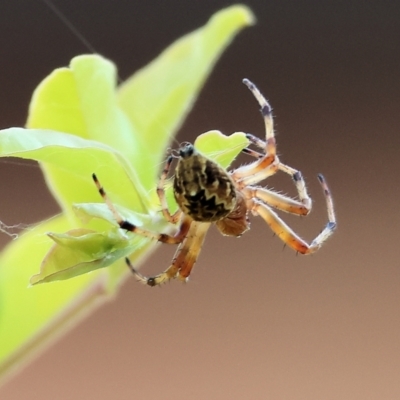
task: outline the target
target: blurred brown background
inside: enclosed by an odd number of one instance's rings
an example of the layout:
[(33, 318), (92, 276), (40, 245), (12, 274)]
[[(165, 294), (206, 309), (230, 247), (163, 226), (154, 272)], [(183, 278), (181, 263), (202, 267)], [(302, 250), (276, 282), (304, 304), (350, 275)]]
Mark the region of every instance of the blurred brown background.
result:
[[(328, 180), (335, 200), (339, 226), (336, 234), (319, 253), (308, 257), (297, 256), (277, 239), (260, 219), (253, 219), (252, 230), (239, 240), (220, 236), (214, 228), (209, 235), (189, 285), (174, 282), (159, 289), (143, 287), (130, 279), (114, 301), (101, 308), (0, 389), (0, 399), (244, 399), (298, 400), (341, 399), (400, 399), (400, 276), (399, 247), (400, 87), (400, 4), (392, 1), (248, 1), (258, 18), (258, 24), (240, 34), (218, 64), (178, 139), (187, 140), (215, 127), (227, 133), (241, 130), (263, 135), (263, 126), (256, 102), (241, 83), (243, 76), (252, 79), (270, 100), (275, 111), (279, 150), (283, 161), (303, 171), (314, 200), (314, 212), (307, 218), (284, 217), (304, 237), (311, 240), (327, 220), (316, 173), (323, 172)], [(179, 36), (205, 23), (212, 13), (232, 2), (219, 0), (147, 2), (93, 0), (82, 2), (53, 0), (57, 7), (71, 20), (98, 51), (118, 63), (122, 79), (155, 57), (163, 48)], [(3, 0), (0, 4), (0, 127), (24, 124), (30, 96), (37, 83), (55, 67), (66, 65), (73, 56), (88, 51), (41, 1)], [(37, 168), (0, 161), (0, 219), (8, 224), (33, 223), (57, 212), (57, 207), (47, 192)], [(146, 272), (158, 272), (167, 266), (174, 250), (162, 245), (144, 266)], [(273, 181), (274, 187), (293, 193), (291, 181), (283, 175)], [(0, 239), (4, 245), (7, 239), (3, 234)]]

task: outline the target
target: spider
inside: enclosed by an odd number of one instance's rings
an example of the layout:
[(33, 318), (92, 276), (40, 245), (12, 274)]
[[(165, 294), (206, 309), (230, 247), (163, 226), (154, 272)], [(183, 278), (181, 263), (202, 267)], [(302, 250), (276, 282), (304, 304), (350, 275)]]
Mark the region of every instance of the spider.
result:
[[(136, 271), (127, 257), (125, 262), (140, 282), (150, 286), (156, 286), (175, 278), (186, 282), (199, 255), (207, 232), (213, 222), (223, 235), (238, 237), (250, 228), (249, 213), (260, 216), (283, 242), (297, 252), (303, 254), (308, 254), (316, 252), (337, 227), (331, 194), (324, 178), (321, 174), (317, 175), (325, 196), (328, 218), (328, 223), (311, 243), (307, 243), (286, 224), (273, 209), (301, 216), (309, 214), (312, 204), (301, 172), (279, 161), (276, 150), (271, 107), (255, 85), (246, 78), (242, 82), (248, 87), (260, 105), (265, 124), (266, 136), (265, 142), (251, 134), (245, 134), (251, 144), (260, 149), (260, 152), (246, 147), (243, 152), (257, 159), (254, 162), (231, 171), (226, 170), (210, 159), (199, 153), (191, 143), (185, 143), (181, 145), (176, 156), (169, 155), (157, 186), (157, 192), (165, 219), (174, 224), (178, 224), (177, 233), (173, 236), (163, 233), (155, 233), (141, 228), (122, 218), (113, 205), (94, 173), (93, 178), (99, 192), (121, 229), (165, 243), (179, 245), (170, 266), (158, 275), (146, 277)], [(280, 194), (257, 184), (277, 172), (279, 169), (292, 177), (298, 193), (298, 200)], [(167, 204), (164, 187), (174, 158), (179, 158), (174, 172), (173, 189), (174, 196), (179, 208), (173, 215), (169, 210)]]

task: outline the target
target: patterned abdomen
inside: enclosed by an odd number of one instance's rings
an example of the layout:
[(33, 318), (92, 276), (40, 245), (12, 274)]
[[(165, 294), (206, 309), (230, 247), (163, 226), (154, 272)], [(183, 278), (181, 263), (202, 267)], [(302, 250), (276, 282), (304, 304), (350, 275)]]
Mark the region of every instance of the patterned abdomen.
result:
[(207, 222), (217, 221), (227, 216), (234, 208), (236, 204), (236, 192), (234, 183), (227, 172), (214, 162), (198, 153), (192, 145), (188, 145), (180, 150), (180, 157), (175, 172), (174, 185), (174, 195), (177, 202), (182, 211), (196, 221)]

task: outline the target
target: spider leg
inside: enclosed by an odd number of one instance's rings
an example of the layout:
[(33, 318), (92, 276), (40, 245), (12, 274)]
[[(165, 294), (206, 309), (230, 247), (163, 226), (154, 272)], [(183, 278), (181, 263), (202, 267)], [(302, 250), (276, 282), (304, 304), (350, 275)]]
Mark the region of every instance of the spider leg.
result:
[(171, 223), (176, 224), (183, 212), (179, 209), (173, 214), (170, 213), (167, 202), (165, 194), (165, 181), (168, 175), (173, 158), (173, 156), (169, 156), (162, 172), (157, 186), (157, 194), (161, 203), (162, 211), (164, 218)]
[(242, 152), (258, 158), (258, 160), (250, 164), (240, 167), (233, 171), (231, 175), (234, 181), (238, 183), (239, 187), (243, 188), (243, 187), (257, 183), (276, 173), (278, 169), (279, 161), (278, 157), (274, 154), (268, 154), (263, 155), (251, 149), (245, 148)]
[[(263, 174), (259, 174), (249, 179), (243, 179), (240, 183), (244, 182), (248, 185), (257, 183), (262, 180), (269, 176), (273, 175), (278, 169), (291, 176), (295, 184), (301, 204), (302, 209), (301, 212), (294, 212), (295, 214), (306, 215), (310, 212), (312, 205), (311, 199), (308, 195), (304, 179), (301, 172), (291, 167), (286, 165), (279, 162), (276, 164), (276, 168), (268, 170)], [(260, 159), (263, 155), (251, 149), (245, 148), (243, 152), (253, 157)], [(259, 139), (251, 135), (252, 137), (251, 141), (256, 145), (262, 148), (265, 143)], [(260, 198), (268, 203), (268, 200), (264, 200), (261, 194)], [(284, 211), (291, 212), (284, 209), (285, 208), (279, 208)], [(249, 138), (250, 134), (247, 135)], [(273, 204), (269, 204), (274, 206)]]
[[(308, 194), (304, 179), (301, 172), (295, 169), (284, 164), (280, 163), (278, 166), (278, 169), (291, 176), (296, 187), (300, 201), (309, 212), (312, 206), (312, 201)], [(321, 184), (324, 179), (321, 180), (322, 175), (318, 175), (320, 180)]]
[(141, 283), (151, 286), (156, 286), (175, 278), (179, 279), (186, 282), (197, 259), (201, 250), (206, 234), (210, 226), (210, 223), (205, 223), (192, 221), (190, 229), (184, 241), (179, 246), (176, 252), (171, 265), (166, 270), (159, 274), (151, 277), (146, 277), (135, 270), (128, 258), (125, 259), (128, 266)]
[(261, 200), (269, 206), (274, 207), (275, 209), (296, 215), (300, 215), (303, 216), (309, 214), (310, 208), (306, 207), (303, 203), (289, 197), (273, 191), (269, 189), (260, 187), (254, 187), (250, 186), (243, 189), (243, 193), (244, 193), (247, 199), (257, 198), (257, 199)]
[(244, 153), (253, 157), (258, 158), (262, 158), (263, 156), (264, 155), (260, 153), (249, 148), (245, 148), (241, 151)]
[[(247, 86), (254, 96), (258, 102), (261, 108), (261, 113), (264, 119), (265, 126), (266, 130), (266, 135), (267, 145), (272, 146), (267, 153), (273, 153), (275, 149), (275, 142), (273, 124), (272, 112), (272, 108), (268, 102), (255, 85), (251, 81), (247, 79), (243, 79), (243, 83)], [(270, 139), (274, 139), (271, 142)]]
[(183, 219), (178, 231), (174, 236), (162, 233), (155, 233), (139, 227), (126, 220), (120, 215), (107, 195), (104, 189), (101, 185), (95, 174), (92, 175), (95, 184), (99, 192), (121, 229), (153, 239), (164, 243), (175, 244), (181, 243), (187, 234), (189, 230), (191, 221), (190, 216)]
[[(254, 150), (249, 148), (244, 148), (242, 152), (255, 158), (258, 158), (258, 161), (243, 167), (236, 169), (232, 174), (234, 180), (239, 179), (237, 182), (238, 186), (242, 189), (250, 185), (254, 185), (267, 178), (273, 175), (278, 171), (280, 162), (277, 156), (267, 156)], [(265, 142), (263, 142), (259, 139), (250, 134), (246, 134), (247, 137), (251, 136), (259, 141), (263, 143), (265, 149)]]
[[(256, 183), (275, 173), (277, 169), (277, 165), (279, 161), (276, 155), (276, 144), (273, 125), (272, 109), (268, 102), (253, 83), (247, 79), (244, 79), (243, 82), (249, 89), (251, 91), (261, 107), (261, 113), (264, 119), (266, 135), (266, 143), (251, 134), (246, 134), (247, 138), (255, 145), (264, 149), (265, 153), (262, 157), (258, 157), (258, 160), (251, 164), (239, 168), (232, 173), (232, 177), (236, 182), (240, 181), (241, 187)], [(246, 148), (245, 152), (249, 151), (258, 155), (258, 153)]]
[(317, 176), (322, 186), (326, 201), (328, 216), (328, 222), (319, 235), (309, 244), (302, 239), (266, 204), (256, 199), (253, 199), (252, 211), (256, 214), (260, 215), (267, 223), (273, 231), (282, 241), (293, 249), (302, 254), (309, 254), (314, 252), (320, 248), (321, 246), (328, 238), (332, 234), (336, 227), (336, 222), (332, 199), (328, 187), (324, 178), (321, 174)]

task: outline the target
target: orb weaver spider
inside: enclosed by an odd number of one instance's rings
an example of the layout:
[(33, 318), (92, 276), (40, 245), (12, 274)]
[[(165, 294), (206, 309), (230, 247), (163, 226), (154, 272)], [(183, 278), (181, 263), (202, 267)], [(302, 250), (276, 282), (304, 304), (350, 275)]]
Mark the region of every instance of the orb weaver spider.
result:
[[(309, 254), (317, 251), (333, 232), (336, 226), (336, 220), (331, 195), (324, 177), (319, 173), (318, 178), (325, 196), (328, 218), (328, 223), (310, 244), (299, 237), (278, 215), (272, 208), (300, 216), (309, 214), (312, 204), (301, 172), (280, 162), (276, 152), (276, 145), (273, 126), (272, 110), (269, 104), (254, 84), (245, 78), (242, 82), (248, 87), (260, 105), (265, 124), (266, 140), (264, 141), (250, 134), (246, 135), (250, 143), (260, 149), (261, 153), (246, 147), (243, 152), (257, 159), (252, 163), (238, 168), (230, 172), (222, 168), (215, 162), (199, 153), (191, 143), (185, 143), (178, 149), (178, 155), (170, 155), (162, 172), (157, 188), (157, 192), (165, 219), (174, 224), (179, 222), (177, 233), (173, 236), (163, 233), (155, 233), (136, 226), (123, 218), (117, 211), (94, 173), (93, 178), (99, 192), (121, 229), (156, 240), (160, 242), (179, 245), (170, 266), (158, 275), (146, 277), (136, 271), (127, 257), (126, 263), (139, 281), (150, 286), (156, 286), (175, 278), (187, 281), (201, 250), (207, 232), (213, 222), (223, 235), (238, 237), (250, 228), (249, 213), (260, 216), (283, 242), (297, 252), (303, 254)], [(291, 176), (298, 192), (298, 200), (293, 199), (256, 184), (276, 173), (279, 170)], [(168, 208), (164, 188), (174, 157), (178, 159), (174, 175), (173, 188), (174, 196), (179, 208), (175, 213), (171, 214)]]

